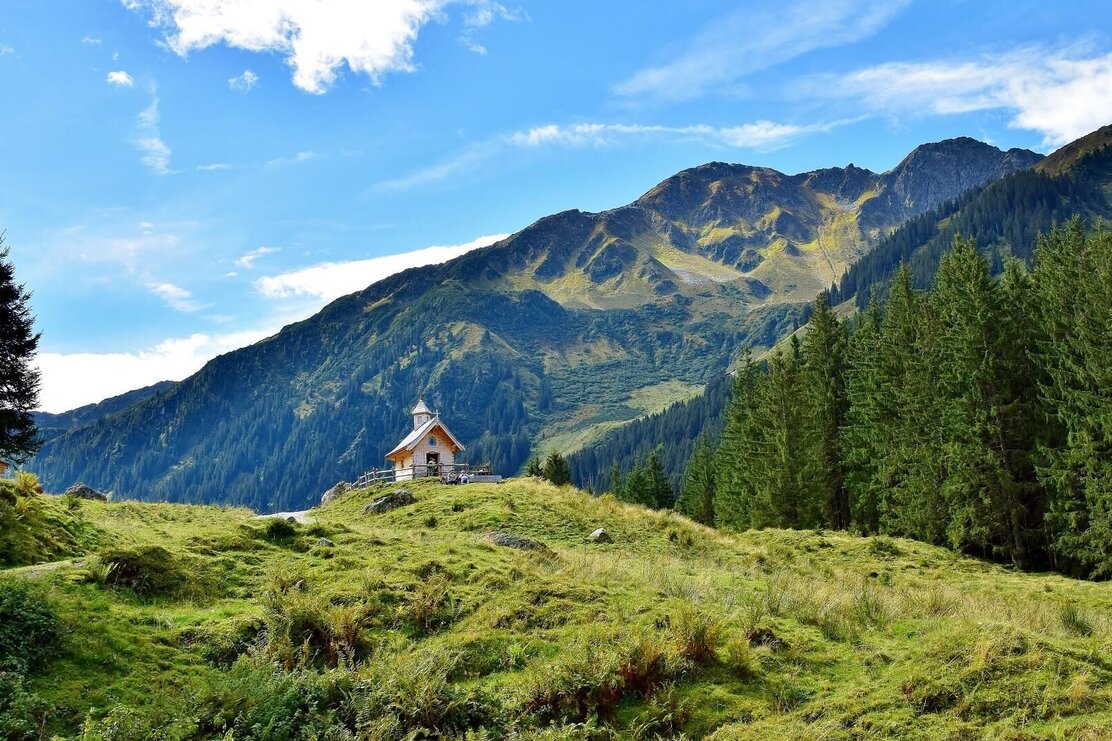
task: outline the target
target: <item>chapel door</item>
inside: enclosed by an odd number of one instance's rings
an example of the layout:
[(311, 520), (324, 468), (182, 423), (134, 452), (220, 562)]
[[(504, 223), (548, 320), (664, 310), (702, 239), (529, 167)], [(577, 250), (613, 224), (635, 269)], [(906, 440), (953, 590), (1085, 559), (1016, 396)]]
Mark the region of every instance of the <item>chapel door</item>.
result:
[(439, 452), (426, 453), (426, 476), (438, 476), (439, 472), (438, 468), (439, 464)]

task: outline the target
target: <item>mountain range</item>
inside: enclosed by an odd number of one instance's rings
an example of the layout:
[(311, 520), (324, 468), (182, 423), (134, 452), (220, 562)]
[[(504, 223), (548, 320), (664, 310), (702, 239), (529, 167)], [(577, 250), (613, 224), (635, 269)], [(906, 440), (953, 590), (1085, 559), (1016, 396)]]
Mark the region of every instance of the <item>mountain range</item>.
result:
[(789, 175), (771, 169), (715, 162), (682, 171), (657, 185), (632, 204), (595, 214), (572, 210), (547, 217), (500, 242), (443, 264), (404, 271), (331, 303), (317, 314), (253, 345), (217, 358), (192, 376), (46, 420), (49, 440), (29, 465), (52, 490), (79, 480), (122, 497), (247, 505), (260, 510), (300, 509), (335, 482), (383, 465), (383, 456), (409, 428), (408, 409), (420, 394), (438, 410), (468, 447), (469, 460), (512, 474), (534, 453), (588, 449), (616, 428), (695, 396), (730, 367), (742, 345), (767, 347), (799, 325), (811, 300), (901, 227), (971, 191), (1034, 167), (1043, 157), (1021, 148), (1004, 151), (967, 137), (919, 146), (893, 169), (880, 175), (852, 165)]

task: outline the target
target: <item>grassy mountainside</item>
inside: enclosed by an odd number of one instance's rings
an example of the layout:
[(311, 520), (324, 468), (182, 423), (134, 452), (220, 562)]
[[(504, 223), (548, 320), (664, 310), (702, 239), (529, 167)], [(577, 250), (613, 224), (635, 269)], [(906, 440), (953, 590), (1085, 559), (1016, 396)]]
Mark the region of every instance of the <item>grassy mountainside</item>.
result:
[[(491, 738), (644, 738), (682, 733), (695, 738), (1101, 738), (1112, 722), (1112, 586), (1009, 571), (914, 542), (815, 532), (765, 531), (733, 535), (704, 528), (671, 513), (657, 513), (527, 479), (500, 485), (444, 486), (426, 481), (411, 487), (417, 502), (385, 514), (364, 514), (364, 505), (387, 490), (353, 492), (310, 514), (311, 526), (257, 519), (248, 510), (162, 504), (80, 502), (70, 508), (59, 498), (22, 498), (21, 508), (60, 523), (82, 523), (72, 561), (0, 571), (0, 665), (9, 700), (0, 699), (0, 722), (10, 738), (37, 738), (40, 731), (87, 738), (404, 738), (411, 734), (456, 737), (482, 726)], [(546, 547), (523, 551), (494, 544), (486, 536), (493, 531), (529, 539)], [(39, 639), (31, 646), (3, 627), (23, 626), (28, 620)], [(586, 535), (605, 526), (613, 543), (587, 543)]]
[[(438, 266), (409, 270), (330, 304), (321, 313), (253, 346), (215, 359), (193, 377), (125, 410), (52, 439), (31, 466), (55, 489), (79, 480), (126, 497), (247, 504), (259, 509), (293, 509), (308, 504), (333, 483), (378, 465), (407, 428), (406, 409), (420, 393), (437, 408), (469, 448), (469, 459), (513, 473), (533, 451), (589, 445), (602, 431), (688, 397), (727, 368), (740, 344), (768, 345), (796, 325), (802, 305), (891, 230), (907, 219), (975, 185), (1034, 164), (1040, 156), (1019, 149), (1004, 152), (969, 138), (921, 146), (890, 172), (879, 175), (851, 166), (789, 176), (764, 168), (713, 163), (679, 173), (628, 206), (600, 213), (566, 212), (547, 217), (496, 245)], [(297, 460), (302, 472), (289, 477), (288, 462)]]

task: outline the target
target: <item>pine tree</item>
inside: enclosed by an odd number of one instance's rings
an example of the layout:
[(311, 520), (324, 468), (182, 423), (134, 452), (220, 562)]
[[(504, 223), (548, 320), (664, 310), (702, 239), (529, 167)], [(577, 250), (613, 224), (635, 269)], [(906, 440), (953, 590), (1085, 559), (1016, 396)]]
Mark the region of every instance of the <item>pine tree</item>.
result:
[(847, 347), (846, 370), (846, 394), (849, 406), (841, 437), (842, 456), (851, 525), (864, 532), (875, 533), (879, 531), (881, 490), (884, 485), (882, 459), (884, 441), (879, 431), (890, 410), (879, 359), (881, 332), (883, 319), (879, 301), (873, 296), (857, 321)]
[(802, 342), (801, 385), (805, 410), (803, 491), (799, 524), (804, 527), (828, 526), (843, 530), (849, 523), (849, 508), (844, 481), (840, 435), (848, 409), (845, 386), (845, 355), (846, 336), (844, 328), (826, 302), (825, 296), (821, 293), (815, 302), (807, 333)]
[(616, 461), (611, 466), (610, 471), (609, 488), (609, 492), (619, 499), (622, 498), (621, 493), (624, 487), (624, 483), (620, 467)]
[(527, 464), (524, 471), (524, 475), (531, 477), (543, 477), (543, 470), (539, 459), (534, 456), (528, 460)]
[(552, 451), (546, 459), (543, 466), (543, 475), (545, 479), (558, 486), (570, 483), (570, 469), (567, 460), (560, 454)]
[(756, 425), (755, 412), (760, 374), (747, 349), (743, 362), (733, 382), (724, 428), (714, 462), (715, 478), (715, 495), (713, 507), (717, 524), (735, 530), (743, 530), (751, 527), (750, 506), (754, 493), (752, 471), (754, 456), (759, 454), (755, 450), (757, 438), (764, 432)]
[(793, 336), (788, 349), (774, 352), (768, 364), (768, 371), (758, 386), (757, 403), (754, 409), (753, 424), (765, 432), (755, 446), (756, 454), (751, 453), (746, 456), (753, 494), (750, 504), (750, 523), (752, 527), (798, 527), (800, 519), (803, 461), (803, 405), (799, 394), (800, 348), (798, 339)]
[(657, 507), (656, 493), (653, 487), (653, 483), (648, 471), (642, 462), (638, 461), (627, 476), (618, 497), (627, 502), (651, 508)]
[(645, 465), (645, 470), (648, 477), (650, 492), (647, 498), (652, 502), (649, 506), (660, 509), (670, 509), (674, 506), (675, 496), (671, 483), (666, 475), (661, 457), (662, 450), (658, 447), (651, 452), (647, 458)]
[(0, 459), (18, 464), (22, 463), (35, 454), (41, 445), (31, 413), (37, 403), (40, 380), (39, 371), (32, 364), (41, 334), (34, 332), (34, 317), (29, 306), (30, 294), (24, 286), (15, 282), (14, 267), (9, 260), (9, 250), (4, 244), (0, 233)]
[(692, 519), (706, 525), (715, 525), (714, 502), (716, 494), (715, 487), (714, 450), (707, 435), (703, 433), (697, 441), (692, 455), (689, 460), (680, 494), (674, 508)]

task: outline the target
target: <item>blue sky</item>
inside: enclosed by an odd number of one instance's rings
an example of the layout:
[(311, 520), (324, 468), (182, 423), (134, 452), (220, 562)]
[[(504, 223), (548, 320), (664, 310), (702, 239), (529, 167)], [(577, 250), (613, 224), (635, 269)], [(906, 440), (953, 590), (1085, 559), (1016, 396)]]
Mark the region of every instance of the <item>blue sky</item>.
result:
[(1105, 2), (790, 0), (786, 2), (506, 0), (10, 0), (0, 12), (0, 82), (5, 104), (0, 127), (0, 218), (20, 277), (32, 290), (42, 339), (43, 408), (59, 411), (165, 378), (182, 378), (215, 354), (249, 343), (396, 269), (443, 260), (564, 208), (599, 210), (626, 203), (679, 169), (714, 160), (760, 164), (791, 172), (851, 163), (883, 172), (919, 143), (961, 135), (1045, 152), (1112, 119), (1112, 4)]

